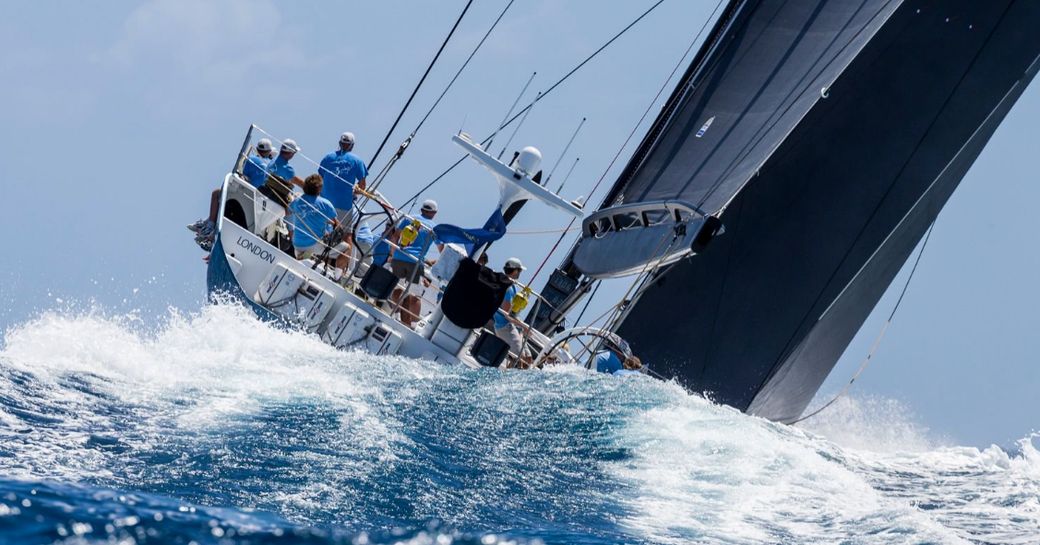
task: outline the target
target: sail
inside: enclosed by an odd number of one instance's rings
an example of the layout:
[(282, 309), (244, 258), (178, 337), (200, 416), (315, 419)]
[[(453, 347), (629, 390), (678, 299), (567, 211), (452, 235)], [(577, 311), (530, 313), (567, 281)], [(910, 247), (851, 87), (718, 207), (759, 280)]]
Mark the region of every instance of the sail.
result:
[[(831, 85), (900, 3), (894, 0), (821, 0), (814, 2), (736, 2), (730, 5), (715, 32), (685, 75), (668, 104), (607, 197), (604, 209), (631, 203), (668, 200), (679, 201), (708, 214), (719, 214), (812, 106), (827, 98)], [(624, 239), (633, 235), (583, 237), (572, 258), (584, 273), (598, 277), (621, 276), (637, 269), (640, 257)], [(682, 238), (665, 233), (660, 241), (649, 245), (670, 255), (652, 257), (668, 263), (691, 253), (677, 246)], [(613, 255), (618, 267), (605, 269), (601, 255)], [(677, 218), (678, 228), (689, 233), (690, 227)]]
[(825, 99), (829, 87), (900, 3), (893, 0), (818, 0), (814, 2), (773, 1), (737, 2), (719, 35), (706, 45), (709, 53), (688, 73), (673, 111), (658, 121), (665, 126), (634, 155), (608, 199), (607, 205), (663, 199), (681, 199), (709, 213), (721, 210), (746, 181), (750, 179), (788, 133), (814, 104)]
[(797, 419), (995, 129), (1036, 72), (1040, 48), (1040, 3), (1029, 0), (946, 1), (826, 0), (810, 2), (760, 1), (734, 2), (603, 204), (605, 209), (658, 200), (681, 201), (720, 218), (726, 231), (697, 255), (656, 273), (616, 329), (654, 369), (722, 402), (778, 421)]

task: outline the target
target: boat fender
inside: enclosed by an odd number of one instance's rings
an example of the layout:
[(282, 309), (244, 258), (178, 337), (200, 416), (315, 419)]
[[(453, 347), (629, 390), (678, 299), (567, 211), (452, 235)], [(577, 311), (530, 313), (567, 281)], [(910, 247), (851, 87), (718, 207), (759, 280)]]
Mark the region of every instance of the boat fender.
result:
[(515, 315), (523, 311), (527, 307), (532, 291), (530, 287), (526, 287), (521, 291), (515, 294), (511, 302), (510, 313)]
[(691, 245), (691, 250), (695, 253), (700, 253), (704, 251), (712, 240), (718, 233), (722, 225), (721, 220), (715, 216), (707, 216), (703, 224), (694, 239)]
[(400, 238), (400, 244), (401, 248), (409, 246), (417, 239), (421, 226), (419, 219), (415, 219), (403, 229)]

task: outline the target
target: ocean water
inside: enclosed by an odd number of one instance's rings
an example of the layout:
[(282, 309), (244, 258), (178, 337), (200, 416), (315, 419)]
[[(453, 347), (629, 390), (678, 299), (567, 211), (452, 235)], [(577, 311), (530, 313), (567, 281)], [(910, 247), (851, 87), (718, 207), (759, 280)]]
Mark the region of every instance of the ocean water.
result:
[(0, 346), (0, 543), (222, 544), (677, 543), (1040, 543), (1040, 440), (1028, 436), (1006, 449), (957, 447), (928, 436), (899, 404), (887, 400), (846, 399), (802, 428), (778, 425), (715, 405), (672, 384), (641, 377), (616, 378), (574, 370), (504, 373), (336, 351), (305, 334), (269, 328), (237, 306), (211, 306), (191, 315), (173, 314), (154, 327), (131, 316), (107, 316), (99, 312), (50, 312), (7, 330)]

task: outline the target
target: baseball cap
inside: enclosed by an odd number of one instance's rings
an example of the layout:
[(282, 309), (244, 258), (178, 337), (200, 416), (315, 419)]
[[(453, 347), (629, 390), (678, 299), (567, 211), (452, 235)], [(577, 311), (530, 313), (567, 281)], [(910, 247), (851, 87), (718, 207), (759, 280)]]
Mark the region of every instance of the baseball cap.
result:
[(266, 138), (261, 138), (258, 142), (256, 147), (257, 151), (266, 152), (272, 150), (272, 144), (270, 140)]
[(295, 153), (299, 152), (301, 148), (297, 144), (293, 139), (287, 139), (283, 141), (280, 149), (282, 153), (288, 151), (288, 152)]
[(431, 199), (423, 201), (421, 208), (422, 211), (437, 212), (438, 208), (437, 202)]
[(339, 143), (342, 144), (354, 144), (355, 140), (354, 134), (350, 132), (345, 132), (340, 136)]
[(520, 259), (515, 257), (510, 257), (512, 258), (507, 259), (504, 266), (505, 269), (510, 269), (515, 270), (517, 269), (522, 271), (527, 269), (523, 265)]

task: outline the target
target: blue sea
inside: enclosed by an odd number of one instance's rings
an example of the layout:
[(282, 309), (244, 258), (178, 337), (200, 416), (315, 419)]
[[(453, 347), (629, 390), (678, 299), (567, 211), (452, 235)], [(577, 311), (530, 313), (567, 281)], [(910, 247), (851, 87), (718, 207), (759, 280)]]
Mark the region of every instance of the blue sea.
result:
[(929, 435), (898, 402), (867, 398), (846, 398), (804, 426), (791, 427), (753, 418), (689, 394), (677, 385), (642, 377), (615, 378), (573, 369), (534, 372), (479, 370), (332, 350), (307, 334), (271, 328), (237, 306), (209, 306), (191, 314), (172, 312), (155, 326), (132, 315), (107, 315), (102, 312), (48, 312), (5, 331), (0, 346), (0, 544), (365, 544), (864, 543), (1040, 543), (1040, 440), (1028, 437), (1006, 447), (963, 448)]

